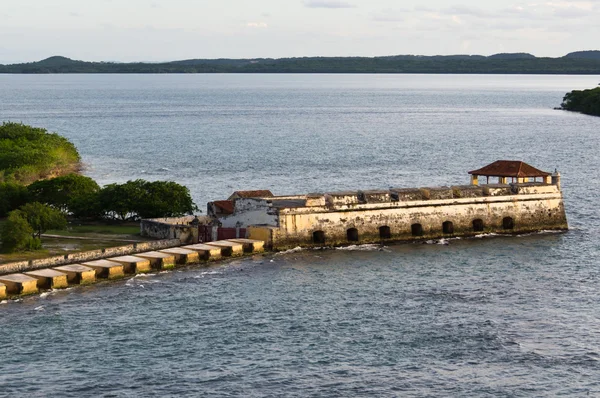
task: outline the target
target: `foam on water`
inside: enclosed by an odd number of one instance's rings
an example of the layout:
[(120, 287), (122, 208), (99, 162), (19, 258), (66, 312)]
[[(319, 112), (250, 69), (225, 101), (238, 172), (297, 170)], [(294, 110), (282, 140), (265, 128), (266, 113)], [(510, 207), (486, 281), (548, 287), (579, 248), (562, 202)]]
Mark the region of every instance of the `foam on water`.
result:
[(382, 251), (386, 250), (386, 247), (378, 244), (362, 244), (360, 245), (352, 245), (340, 247), (336, 247), (335, 249), (337, 250), (352, 251)]
[(235, 190), (264, 188), (282, 194), (395, 187), (451, 186), (468, 183), (467, 172), (501, 158), (521, 159), (543, 170), (560, 168), (571, 231), (563, 235), (541, 234), (515, 238), (450, 240), (450, 246), (411, 244), (388, 245), (387, 250), (298, 250), (266, 257), (264, 265), (249, 258), (208, 270), (224, 275), (204, 274), (193, 266), (158, 275), (77, 288), (79, 292), (5, 302), (0, 315), (0, 344), (4, 366), (0, 375), (1, 395), (14, 396), (329, 396), (600, 396), (599, 337), (597, 332), (600, 222), (596, 205), (600, 182), (587, 175), (596, 168), (600, 146), (600, 118), (552, 110), (568, 90), (595, 87), (598, 76), (530, 76), (360, 75), (0, 75), (1, 119), (44, 127), (71, 138), (90, 167), (84, 172), (104, 184), (140, 178), (171, 180), (188, 186), (197, 204), (228, 197)]

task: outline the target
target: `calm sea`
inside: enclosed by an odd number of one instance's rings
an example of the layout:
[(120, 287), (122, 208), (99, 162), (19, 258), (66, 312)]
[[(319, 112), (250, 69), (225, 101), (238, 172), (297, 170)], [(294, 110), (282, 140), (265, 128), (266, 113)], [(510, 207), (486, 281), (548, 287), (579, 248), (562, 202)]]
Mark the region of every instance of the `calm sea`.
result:
[(383, 396), (600, 396), (600, 178), (600, 118), (553, 110), (567, 91), (597, 86), (600, 76), (353, 75), (0, 75), (0, 119), (40, 126), (68, 137), (76, 144), (87, 166), (86, 173), (104, 184), (138, 178), (172, 180), (188, 186), (199, 207), (239, 189), (270, 189), (277, 194), (356, 189), (467, 184), (469, 171), (499, 159), (521, 159), (541, 169), (561, 171), (570, 229), (569, 233), (453, 240), (448, 245), (404, 244), (385, 247), (363, 246), (348, 250), (301, 251), (232, 261), (210, 269), (197, 267), (46, 294), (0, 305), (0, 396), (237, 396), (360, 397)]

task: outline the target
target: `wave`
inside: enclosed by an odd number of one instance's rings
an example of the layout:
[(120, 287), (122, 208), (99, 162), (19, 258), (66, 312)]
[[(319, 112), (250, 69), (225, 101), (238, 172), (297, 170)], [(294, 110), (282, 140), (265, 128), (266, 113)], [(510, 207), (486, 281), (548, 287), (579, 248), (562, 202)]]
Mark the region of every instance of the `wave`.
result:
[(276, 257), (278, 255), (283, 255), (295, 253), (306, 250), (306, 249), (303, 248), (299, 246), (292, 249), (287, 250), (275, 253)]
[(387, 248), (378, 244), (363, 244), (361, 245), (353, 245), (342, 247), (336, 247), (335, 250), (354, 251), (385, 251)]

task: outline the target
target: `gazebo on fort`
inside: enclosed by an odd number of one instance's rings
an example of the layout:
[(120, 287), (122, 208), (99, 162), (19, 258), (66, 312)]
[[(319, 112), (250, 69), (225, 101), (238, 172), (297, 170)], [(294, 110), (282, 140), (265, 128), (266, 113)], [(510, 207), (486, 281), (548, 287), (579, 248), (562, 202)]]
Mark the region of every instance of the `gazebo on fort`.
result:
[(508, 178), (512, 178), (511, 183), (537, 182), (537, 178), (540, 177), (542, 183), (551, 184), (551, 173), (540, 170), (522, 161), (499, 160), (479, 169), (467, 172), (471, 175), (471, 185), (479, 185), (479, 177), (482, 176), (486, 177), (486, 183), (489, 183), (489, 177), (497, 177), (500, 184), (508, 184)]

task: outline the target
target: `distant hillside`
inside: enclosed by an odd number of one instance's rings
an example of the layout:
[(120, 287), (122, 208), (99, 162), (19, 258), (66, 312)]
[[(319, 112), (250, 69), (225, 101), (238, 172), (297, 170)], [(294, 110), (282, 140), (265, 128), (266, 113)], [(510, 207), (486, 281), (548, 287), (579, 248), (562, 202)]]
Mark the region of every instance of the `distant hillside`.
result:
[(192, 59), (158, 63), (143, 63), (93, 62), (79, 61), (60, 56), (55, 56), (36, 62), (7, 65), (0, 65), (0, 73), (36, 74), (45, 73), (449, 73), (472, 74), (600, 74), (600, 51), (579, 51), (557, 58), (539, 58), (527, 53), (502, 53), (489, 56), (473, 55), (438, 55), (434, 56), (404, 55), (373, 57), (299, 57), (274, 59), (268, 58), (246, 59)]
[(565, 58), (590, 59), (599, 60), (600, 60), (600, 51), (596, 50), (592, 50), (594, 51), (583, 51), (573, 52), (566, 55)]
[(537, 58), (533, 55), (528, 53), (498, 53), (500, 54), (495, 54), (488, 57), (488, 58), (493, 59), (533, 59)]

